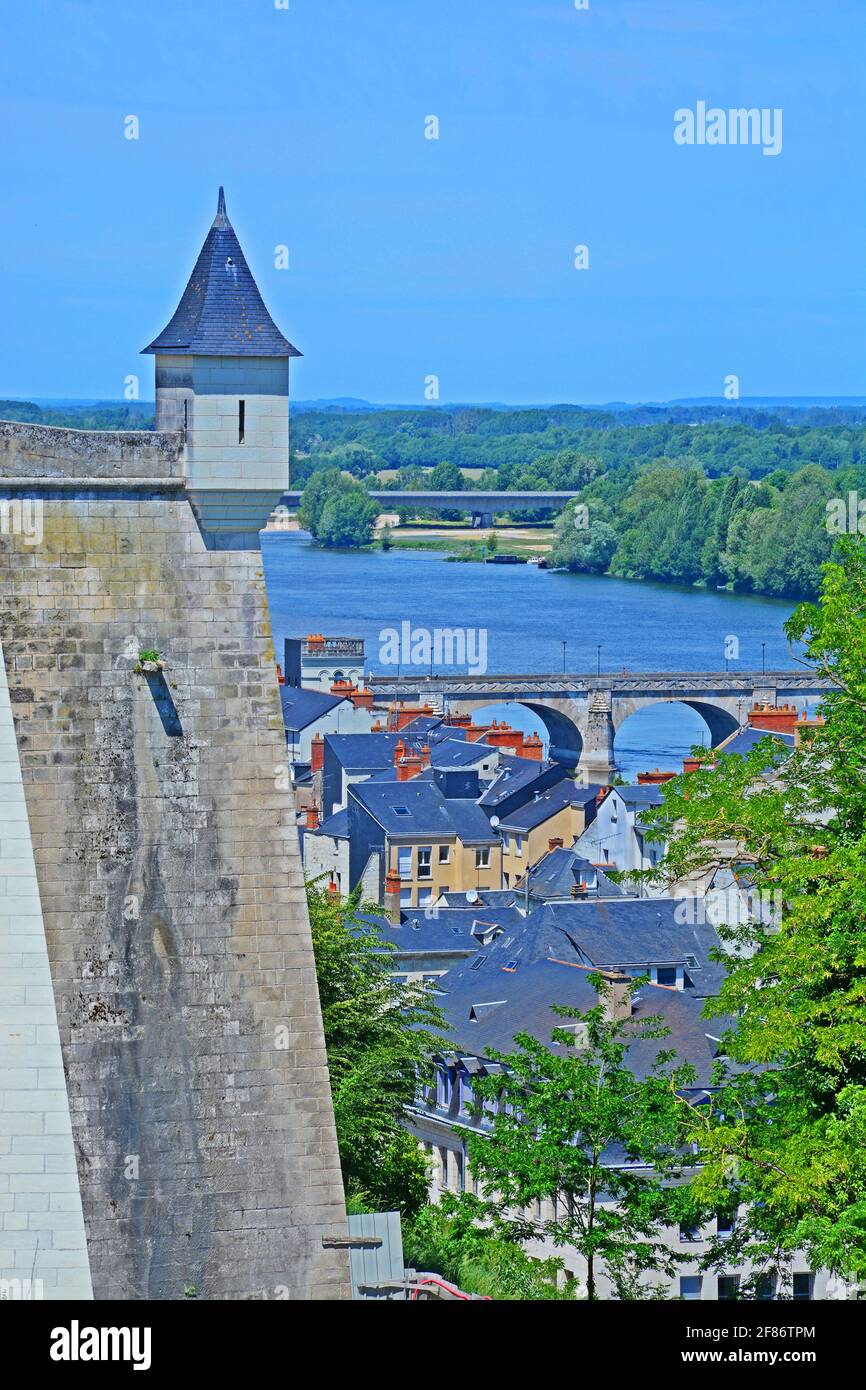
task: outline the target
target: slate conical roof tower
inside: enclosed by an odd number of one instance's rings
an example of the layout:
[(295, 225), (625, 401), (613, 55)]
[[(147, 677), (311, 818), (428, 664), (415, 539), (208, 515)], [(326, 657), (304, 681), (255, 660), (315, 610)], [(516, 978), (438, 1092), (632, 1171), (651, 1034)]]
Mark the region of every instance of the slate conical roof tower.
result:
[(217, 212), (175, 313), (166, 327), (143, 352), (151, 354), (178, 352), (217, 356), (238, 355), (249, 356), (294, 357), (302, 355), (279, 331), (265, 306), (226, 211), (224, 191), (220, 186)]
[(258, 533), (288, 486), (289, 358), (302, 356), (276, 326), (263, 301), (226, 211), (224, 192), (220, 186), (216, 215), (176, 310), (166, 327), (143, 351), (156, 357), (156, 429), (184, 432), (187, 489), (204, 538), (209, 548), (258, 548)]

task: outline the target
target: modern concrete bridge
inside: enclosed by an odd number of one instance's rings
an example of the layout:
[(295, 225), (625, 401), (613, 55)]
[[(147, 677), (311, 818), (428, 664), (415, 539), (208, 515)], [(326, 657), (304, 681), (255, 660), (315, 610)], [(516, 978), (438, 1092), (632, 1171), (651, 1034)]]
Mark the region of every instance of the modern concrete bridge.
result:
[(639, 710), (658, 703), (682, 702), (698, 712), (705, 721), (713, 747), (746, 722), (748, 711), (754, 703), (794, 703), (801, 712), (834, 687), (831, 682), (804, 669), (754, 672), (629, 672), (613, 674), (439, 675), (372, 676), (367, 681), (378, 699), (426, 700), (453, 713), (470, 714), (488, 705), (514, 701), (533, 711), (547, 729), (553, 756), (581, 770), (589, 780), (605, 782), (615, 773), (614, 736), (624, 722)]
[[(398, 509), (403, 506), (423, 508), (436, 511), (456, 510), (471, 513), (474, 526), (492, 525), (493, 513), (497, 511), (532, 511), (543, 509), (557, 512), (579, 493), (572, 491), (403, 491), (381, 490), (369, 494), (385, 509)], [(280, 504), (295, 511), (300, 503), (301, 491), (294, 491), (285, 493)]]

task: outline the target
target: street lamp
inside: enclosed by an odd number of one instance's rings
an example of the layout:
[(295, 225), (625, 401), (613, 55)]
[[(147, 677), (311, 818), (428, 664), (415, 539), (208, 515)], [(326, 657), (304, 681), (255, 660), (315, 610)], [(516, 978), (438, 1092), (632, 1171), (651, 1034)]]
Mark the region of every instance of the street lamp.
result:
[(761, 641), (762, 659), (762, 673), (765, 673), (766, 669), (765, 660), (765, 654), (766, 642)]
[(563, 662), (562, 669), (564, 675), (566, 672), (566, 655), (567, 641), (563, 640), (561, 644), (562, 646), (562, 655)]
[(597, 644), (597, 675), (600, 675), (601, 653), (602, 648), (602, 644)]

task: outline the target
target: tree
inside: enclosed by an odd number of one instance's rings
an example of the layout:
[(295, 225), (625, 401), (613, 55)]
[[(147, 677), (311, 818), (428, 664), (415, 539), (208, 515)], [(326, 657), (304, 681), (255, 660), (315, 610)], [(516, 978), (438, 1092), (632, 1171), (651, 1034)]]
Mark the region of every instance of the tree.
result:
[[(485, 1214), (495, 1230), (521, 1240), (538, 1239), (538, 1223), (519, 1214), (539, 1201), (553, 1202), (553, 1216), (542, 1222), (542, 1233), (556, 1245), (575, 1247), (587, 1263), (587, 1298), (598, 1299), (598, 1276), (605, 1273), (619, 1297), (645, 1297), (642, 1275), (657, 1269), (671, 1274), (677, 1258), (659, 1237), (659, 1227), (672, 1217), (683, 1195), (675, 1182), (680, 1170), (676, 1151), (683, 1127), (674, 1091), (694, 1079), (689, 1068), (670, 1069), (672, 1054), (660, 1050), (644, 1079), (637, 1079), (626, 1063), (629, 1047), (666, 1036), (657, 1019), (609, 1021), (603, 1003), (584, 1013), (557, 1006), (555, 1013), (578, 1024), (553, 1030), (554, 1049), (525, 1033), (516, 1036), (517, 1052), (494, 1056), (503, 1066), (503, 1074), (474, 1080), (480, 1098), (499, 1102), (489, 1135), (469, 1138), (471, 1168), (483, 1186)], [(606, 990), (599, 977), (589, 976), (599, 990)]]
[(463, 474), (458, 466), (447, 461), (442, 461), (435, 466), (429, 476), (429, 486), (431, 490), (442, 491), (458, 491), (463, 490), (464, 484)]
[(557, 521), (556, 536), (549, 559), (551, 564), (565, 567), (573, 572), (588, 573), (604, 573), (608, 568), (617, 546), (617, 536), (615, 530), (604, 521), (592, 520), (590, 525), (582, 529), (575, 527), (575, 510), (570, 504)]
[(325, 546), (348, 548), (368, 544), (372, 538), (375, 522), (379, 512), (378, 504), (367, 496), (360, 487), (328, 498), (323, 509), (316, 535), (317, 539)]
[[(784, 1276), (790, 1253), (805, 1248), (814, 1265), (850, 1279), (866, 1276), (866, 700), (866, 546), (858, 536), (840, 541), (838, 562), (826, 565), (820, 603), (801, 605), (786, 625), (789, 638), (805, 643), (808, 664), (837, 684), (821, 703), (825, 720), (786, 757), (768, 738), (743, 758), (702, 752), (703, 767), (666, 785), (664, 804), (652, 817), (669, 844), (662, 871), (678, 879), (709, 868), (750, 866), (755, 908), (744, 922), (734, 910), (722, 930), (727, 974), (719, 996), (706, 1009), (731, 1017), (717, 1070), (718, 1093), (711, 1104), (692, 1111), (689, 1129), (703, 1167), (693, 1186), (697, 1200), (740, 1209), (733, 1236), (725, 1242), (727, 1260), (745, 1256)], [(766, 924), (762, 903), (778, 907), (778, 925)]]
[(425, 1206), (403, 1226), (404, 1259), (417, 1270), (439, 1273), (466, 1292), (485, 1295), (496, 1300), (574, 1300), (578, 1290), (573, 1282), (558, 1283), (564, 1261), (555, 1257), (540, 1260), (527, 1255), (519, 1241), (493, 1232), (483, 1224), (485, 1204), (471, 1195), (444, 1193), (438, 1203)]
[(427, 1163), (415, 1138), (403, 1128), (404, 1109), (415, 1097), (419, 1075), (427, 1069), (434, 1041), (429, 1031), (443, 1021), (430, 996), (422, 987), (399, 983), (390, 976), (393, 945), (383, 939), (367, 920), (360, 918), (355, 901), (345, 904), (314, 885), (308, 885), (307, 895), (342, 1171), (347, 1192), (364, 1196), (374, 1209), (398, 1209), (409, 1215), (426, 1203), (428, 1183)]
[(370, 541), (379, 508), (364, 486), (334, 468), (322, 468), (313, 473), (303, 490), (299, 511), (299, 523), (324, 545), (349, 547), (363, 545)]

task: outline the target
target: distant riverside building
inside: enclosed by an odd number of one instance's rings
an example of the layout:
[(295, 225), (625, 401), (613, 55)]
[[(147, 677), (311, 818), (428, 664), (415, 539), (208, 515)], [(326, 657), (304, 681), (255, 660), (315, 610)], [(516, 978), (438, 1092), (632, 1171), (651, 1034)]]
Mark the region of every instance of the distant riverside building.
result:
[(210, 548), (232, 548), (241, 536), (259, 532), (289, 485), (289, 359), (302, 355), (276, 327), (265, 305), (228, 217), (222, 187), (216, 215), (173, 318), (143, 352), (155, 356), (156, 430), (184, 432), (187, 490)]
[(365, 645), (362, 638), (328, 636), (312, 633), (303, 638), (286, 638), (284, 642), (284, 654), (283, 667), (285, 683), (290, 686), (302, 686), (329, 691), (335, 682), (364, 683)]

